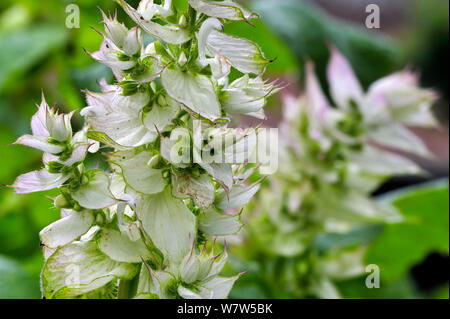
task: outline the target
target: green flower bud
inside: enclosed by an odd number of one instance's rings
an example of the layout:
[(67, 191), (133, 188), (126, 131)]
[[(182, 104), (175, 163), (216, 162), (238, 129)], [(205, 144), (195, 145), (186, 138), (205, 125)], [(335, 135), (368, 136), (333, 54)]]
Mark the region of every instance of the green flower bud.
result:
[(186, 16), (183, 14), (179, 19), (178, 23), (181, 28), (186, 28), (188, 26), (188, 22)]
[(81, 179), (81, 185), (85, 185), (89, 183), (89, 178), (85, 175), (83, 175)]
[(152, 157), (149, 161), (147, 165), (151, 168), (155, 168), (160, 162), (160, 155), (156, 155)]
[(47, 163), (48, 168), (47, 169), (49, 173), (54, 173), (52, 174), (60, 173), (62, 170), (64, 166), (62, 163), (54, 161)]
[(120, 85), (123, 91), (122, 94), (125, 96), (129, 96), (134, 94), (138, 91), (139, 85), (138, 83), (132, 80), (125, 80), (121, 82)]
[(54, 206), (59, 209), (67, 208), (71, 208), (72, 206), (71, 204), (64, 195), (60, 194), (54, 200)]

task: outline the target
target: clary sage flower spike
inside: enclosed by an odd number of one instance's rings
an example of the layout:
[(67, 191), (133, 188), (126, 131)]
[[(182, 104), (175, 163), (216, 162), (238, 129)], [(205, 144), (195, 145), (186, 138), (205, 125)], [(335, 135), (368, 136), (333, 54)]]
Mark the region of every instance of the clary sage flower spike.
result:
[[(311, 62), (306, 66), (305, 92), (298, 98), (286, 97), (284, 116), (280, 131), (280, 170), (269, 178), (270, 183), (258, 193), (258, 199), (252, 202), (251, 212), (258, 212), (247, 226), (254, 242), (259, 243), (260, 253), (267, 253), (265, 261), (276, 262), (280, 270), (265, 279), (280, 285), (287, 292), (298, 298), (312, 297), (339, 298), (340, 294), (335, 282), (360, 276), (365, 272), (363, 260), (367, 244), (345, 244), (341, 241), (330, 248), (320, 246), (329, 233), (333, 239), (336, 233), (345, 234), (371, 224), (403, 222), (403, 217), (393, 206), (373, 199), (372, 193), (391, 177), (418, 174), (423, 172), (405, 153), (421, 156), (431, 156), (422, 140), (411, 131), (410, 127), (431, 127), (437, 125), (431, 110), (437, 94), (432, 90), (421, 88), (417, 76), (407, 69), (375, 81), (365, 92), (349, 63), (337, 49), (332, 48), (327, 74), (332, 100), (328, 99), (322, 89)], [(253, 246), (252, 254), (256, 254)]]
[[(233, 1), (188, 0), (188, 11), (178, 10), (170, 0), (157, 4), (150, 0), (142, 0), (136, 9), (122, 0), (116, 0), (138, 26), (130, 29), (113, 17), (102, 12), (104, 31), (97, 31), (104, 38), (99, 51), (87, 53), (94, 59), (110, 67), (116, 78), (115, 84), (100, 82), (101, 92), (86, 91), (87, 106), (79, 113), (86, 118), (86, 125), (80, 132), (73, 134), (70, 122), (72, 115), (59, 114), (48, 106), (44, 98), (32, 120), (32, 135), (24, 135), (16, 143), (43, 150), (44, 169), (20, 176), (12, 186), (19, 194), (55, 189), (60, 191), (53, 204), (61, 210), (62, 218), (41, 231), (40, 235), (46, 259), (42, 274), (42, 290), (44, 298), (226, 298), (239, 275), (227, 278), (219, 275), (227, 259), (226, 251), (218, 252), (221, 245), (214, 245), (216, 238), (235, 234), (241, 230), (240, 214), (231, 214), (229, 210), (242, 208), (260, 188), (258, 183), (248, 183), (242, 176), (249, 176), (247, 163), (254, 149), (257, 130), (234, 130), (227, 126), (234, 114), (244, 114), (263, 119), (265, 100), (279, 88), (263, 79), (264, 70), (270, 62), (254, 42), (225, 33), (227, 20), (249, 22), (258, 16), (247, 11)], [(100, 142), (110, 167), (107, 171), (86, 168), (85, 159), (88, 152), (99, 152)], [(228, 76), (233, 67), (240, 76), (230, 84)], [(206, 160), (205, 153), (215, 158), (221, 157), (222, 161)]]

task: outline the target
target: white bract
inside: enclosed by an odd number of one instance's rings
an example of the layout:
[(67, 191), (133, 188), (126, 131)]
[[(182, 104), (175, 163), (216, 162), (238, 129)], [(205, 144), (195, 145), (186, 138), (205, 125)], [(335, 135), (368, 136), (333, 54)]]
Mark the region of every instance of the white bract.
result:
[[(259, 184), (246, 182), (254, 170), (248, 170), (247, 162), (256, 147), (256, 133), (252, 130), (234, 130), (228, 125), (233, 114), (244, 114), (264, 118), (263, 108), (268, 97), (279, 89), (262, 78), (268, 62), (258, 46), (251, 41), (226, 34), (226, 20), (249, 21), (256, 16), (232, 1), (188, 1), (189, 9), (185, 13), (168, 0), (155, 4), (153, 0), (142, 0), (136, 10), (123, 0), (116, 0), (138, 25), (130, 29), (113, 17), (102, 12), (104, 31), (98, 31), (103, 38), (100, 49), (88, 55), (112, 69), (116, 81), (111, 84), (100, 81), (101, 92), (85, 91), (87, 105), (80, 113), (87, 123), (80, 132), (73, 134), (70, 121), (73, 113), (60, 115), (43, 100), (32, 120), (32, 135), (22, 136), (16, 143), (36, 148), (44, 152), (44, 169), (19, 176), (13, 187), (18, 194), (57, 189), (59, 193), (54, 199), (55, 207), (61, 209), (62, 218), (42, 230), (40, 234), (46, 260), (42, 275), (43, 297), (48, 298), (88, 298), (92, 297), (145, 298), (226, 298), (239, 276), (227, 278), (219, 276), (227, 258), (225, 253), (217, 256), (218, 248), (210, 244), (218, 237), (236, 235), (243, 226), (240, 215), (223, 210), (239, 209), (246, 205), (259, 189)], [(101, 144), (107, 170), (89, 169), (85, 162), (88, 152), (98, 152)], [(240, 78), (229, 85), (228, 77), (232, 67), (241, 73)], [(145, 32), (155, 41), (144, 46)]]

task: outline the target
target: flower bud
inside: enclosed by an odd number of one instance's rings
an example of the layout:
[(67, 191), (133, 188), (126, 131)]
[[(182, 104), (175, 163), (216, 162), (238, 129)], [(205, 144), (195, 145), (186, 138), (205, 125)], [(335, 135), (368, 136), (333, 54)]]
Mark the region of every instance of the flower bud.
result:
[(178, 23), (181, 28), (186, 28), (188, 24), (187, 21), (187, 19), (185, 15), (182, 15), (180, 18)]
[(130, 96), (136, 93), (138, 89), (139, 85), (138, 83), (132, 80), (125, 80), (119, 83), (122, 89), (122, 94), (125, 96)]
[(160, 155), (156, 155), (152, 157), (147, 164), (150, 168), (154, 168), (159, 164), (160, 160)]
[(167, 102), (164, 96), (163, 95), (159, 95), (158, 98), (158, 104), (161, 106), (166, 106), (167, 104)]
[(184, 52), (183, 51), (180, 55), (178, 61), (178, 63), (182, 68), (187, 62), (188, 61), (186, 56)]
[(84, 185), (88, 184), (89, 182), (89, 178), (85, 175), (83, 175), (81, 179), (81, 184)]
[(54, 206), (59, 209), (67, 208), (71, 208), (71, 204), (70, 203), (64, 195), (60, 194), (54, 200)]

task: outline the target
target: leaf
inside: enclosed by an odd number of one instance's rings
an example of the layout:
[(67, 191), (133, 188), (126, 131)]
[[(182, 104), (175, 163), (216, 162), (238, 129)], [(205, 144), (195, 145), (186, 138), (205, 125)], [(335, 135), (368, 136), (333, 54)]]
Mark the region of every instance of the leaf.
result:
[(369, 248), (365, 260), (366, 264), (375, 264), (380, 267), (382, 279), (389, 282), (397, 280), (406, 274), (411, 267), (421, 262), (429, 254), (433, 252), (448, 252), (449, 248), (449, 186), (442, 186), (425, 188), (421, 188), (399, 195), (393, 202), (394, 206), (403, 214), (406, 220), (404, 223), (392, 225), (386, 225), (380, 235)]
[(0, 91), (3, 91), (4, 86), (10, 78), (11, 75), (21, 72), (25, 72), (31, 67), (53, 50), (62, 47), (68, 38), (68, 30), (57, 26), (40, 24), (42, 25), (34, 25), (28, 29), (23, 29), (8, 33), (0, 34), (0, 64)]
[(261, 14), (262, 19), (275, 34), (279, 36), (303, 63), (308, 58), (314, 61), (319, 68), (319, 73), (324, 75), (329, 53), (327, 43), (334, 43), (340, 51), (350, 60), (363, 84), (367, 85), (377, 79), (393, 71), (396, 67), (400, 57), (399, 51), (392, 41), (385, 37), (356, 27), (352, 24), (340, 21), (330, 15), (325, 13), (309, 2), (288, 0), (283, 1), (253, 0), (251, 9)]
[(289, 72), (295, 74), (299, 72), (299, 63), (297, 58), (291, 50), (287, 46), (263, 20), (259, 19), (253, 21), (254, 26), (242, 23), (236, 21), (229, 23), (224, 26), (227, 34), (239, 36), (250, 40), (256, 43), (260, 46), (266, 57), (273, 59), (272, 63), (267, 65), (267, 71), (270, 72), (282, 73)]
[(24, 269), (22, 265), (15, 261), (4, 256), (0, 256), (0, 299), (25, 299), (40, 298), (39, 283), (37, 279), (32, 276)]

